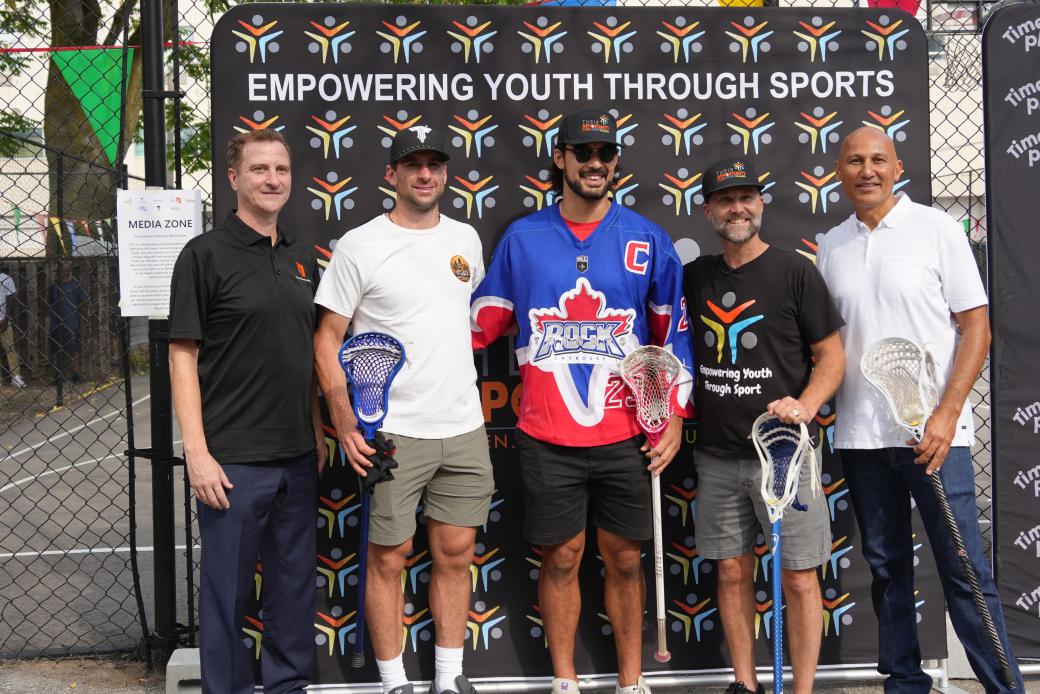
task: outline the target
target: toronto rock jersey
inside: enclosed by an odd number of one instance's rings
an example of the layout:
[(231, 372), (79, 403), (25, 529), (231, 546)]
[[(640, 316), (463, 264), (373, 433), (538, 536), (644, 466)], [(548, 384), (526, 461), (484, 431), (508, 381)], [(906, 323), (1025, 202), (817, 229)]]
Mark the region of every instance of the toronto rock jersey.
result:
[(616, 372), (622, 357), (642, 345), (653, 344), (667, 348), (683, 363), (684, 371), (673, 399), (673, 412), (686, 417), (692, 386), (692, 344), (682, 285), (682, 265), (667, 234), (651, 221), (615, 203), (585, 242), (572, 235), (555, 204), (512, 223), (497, 245), (485, 278), (473, 296), (471, 318), (474, 348), (486, 347), (517, 320), (516, 352), (523, 386), (518, 427), (540, 441), (569, 446), (588, 446), (614, 443), (639, 434), (632, 397)]

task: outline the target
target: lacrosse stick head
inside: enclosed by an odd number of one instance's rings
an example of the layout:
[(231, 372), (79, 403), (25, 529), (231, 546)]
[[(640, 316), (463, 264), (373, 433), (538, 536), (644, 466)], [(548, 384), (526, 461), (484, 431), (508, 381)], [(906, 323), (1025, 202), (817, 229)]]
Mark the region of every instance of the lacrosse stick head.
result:
[(911, 340), (897, 337), (882, 339), (871, 345), (862, 356), (860, 366), (864, 378), (880, 391), (898, 423), (912, 434), (919, 442), (922, 438), (927, 421), (938, 404), (938, 392), (935, 363), (932, 354)]
[(405, 353), (403, 345), (395, 338), (384, 333), (369, 332), (356, 335), (345, 341), (339, 351), (339, 360), (349, 382), (352, 408), (366, 439), (373, 440), (387, 413), (389, 388), (394, 378), (404, 363)]
[(682, 373), (683, 367), (679, 359), (666, 349), (655, 346), (641, 346), (630, 353), (620, 362), (619, 375), (634, 396), (637, 422), (645, 434), (652, 448), (656, 446), (669, 422), (672, 412), (671, 395)]
[[(752, 439), (762, 467), (761, 495), (766, 505), (771, 524), (780, 519), (785, 509), (795, 502), (801, 468), (806, 455), (814, 455), (806, 424), (793, 425), (785, 423), (774, 415), (764, 413), (755, 420), (752, 430)], [(795, 505), (802, 510), (806, 508)]]

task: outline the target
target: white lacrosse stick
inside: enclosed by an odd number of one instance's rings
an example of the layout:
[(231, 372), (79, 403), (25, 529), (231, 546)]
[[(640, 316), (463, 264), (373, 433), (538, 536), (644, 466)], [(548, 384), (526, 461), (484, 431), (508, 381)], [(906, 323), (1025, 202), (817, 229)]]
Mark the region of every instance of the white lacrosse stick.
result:
[(797, 489), (803, 463), (808, 459), (811, 486), (814, 498), (822, 489), (815, 452), (805, 424), (793, 425), (784, 423), (777, 416), (764, 413), (755, 420), (752, 430), (752, 439), (760, 460), (762, 471), (761, 493), (771, 524), (771, 560), (774, 693), (783, 693), (783, 598), (781, 578), (781, 525), (785, 509), (793, 505), (796, 510), (806, 511), (806, 507), (796, 502)]
[[(672, 414), (671, 397), (683, 372), (682, 364), (672, 353), (663, 348), (655, 346), (642, 346), (630, 353), (620, 362), (619, 375), (635, 397), (637, 421), (646, 436), (651, 449), (658, 444)], [(663, 565), (663, 547), (661, 523), (661, 505), (660, 476), (651, 474), (652, 494), (657, 633), (657, 649), (654, 656), (658, 662), (668, 662), (672, 656), (667, 649)]]
[[(908, 339), (895, 337), (879, 340), (869, 347), (862, 357), (860, 365), (863, 376), (881, 392), (897, 422), (919, 442), (923, 439), (927, 422), (939, 401), (935, 362), (930, 352)], [(981, 619), (1002, 672), (1002, 678), (1008, 687), (1014, 689), (1016, 682), (981, 588), (976, 571), (971, 562), (958, 526), (947, 498), (940, 475), (938, 470), (929, 476), (947, 528), (959, 558), (961, 566), (970, 587), (974, 605)]]
[(918, 441), (923, 439), (926, 422), (938, 404), (939, 399), (935, 371), (935, 363), (931, 354), (910, 340), (902, 338), (886, 338), (872, 344), (862, 356), (860, 365), (862, 374), (884, 397), (898, 423)]

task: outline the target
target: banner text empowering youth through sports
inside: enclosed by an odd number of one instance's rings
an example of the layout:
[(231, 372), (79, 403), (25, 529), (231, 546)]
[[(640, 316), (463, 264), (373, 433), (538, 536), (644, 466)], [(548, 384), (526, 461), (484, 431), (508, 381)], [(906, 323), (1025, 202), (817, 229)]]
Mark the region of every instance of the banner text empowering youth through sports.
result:
[(611, 72), (597, 74), (587, 73), (483, 73), (478, 76), (465, 73), (249, 73), (248, 78), (248, 97), (250, 102), (292, 102), (317, 97), (326, 102), (353, 101), (399, 102), (460, 101), (486, 100), (495, 101), (556, 100), (560, 101), (633, 100), (649, 101), (758, 99), (765, 84), (771, 98), (780, 99), (890, 96), (894, 89), (892, 70), (801, 71), (768, 73), (768, 78), (757, 72), (651, 73)]

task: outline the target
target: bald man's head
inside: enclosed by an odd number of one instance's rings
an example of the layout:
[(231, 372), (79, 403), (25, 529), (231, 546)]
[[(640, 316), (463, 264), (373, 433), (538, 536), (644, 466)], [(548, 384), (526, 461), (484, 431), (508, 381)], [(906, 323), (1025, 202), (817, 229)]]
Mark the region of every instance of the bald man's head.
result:
[(848, 149), (861, 149), (865, 147), (875, 147), (888, 150), (892, 156), (896, 157), (895, 143), (883, 130), (870, 126), (861, 126), (847, 135), (842, 141), (839, 156), (845, 154)]
[(902, 163), (898, 158), (893, 140), (880, 130), (864, 126), (847, 135), (842, 142), (836, 166), (836, 172), (844, 191), (859, 217), (872, 210), (884, 214), (894, 206), (893, 188), (903, 171)]

